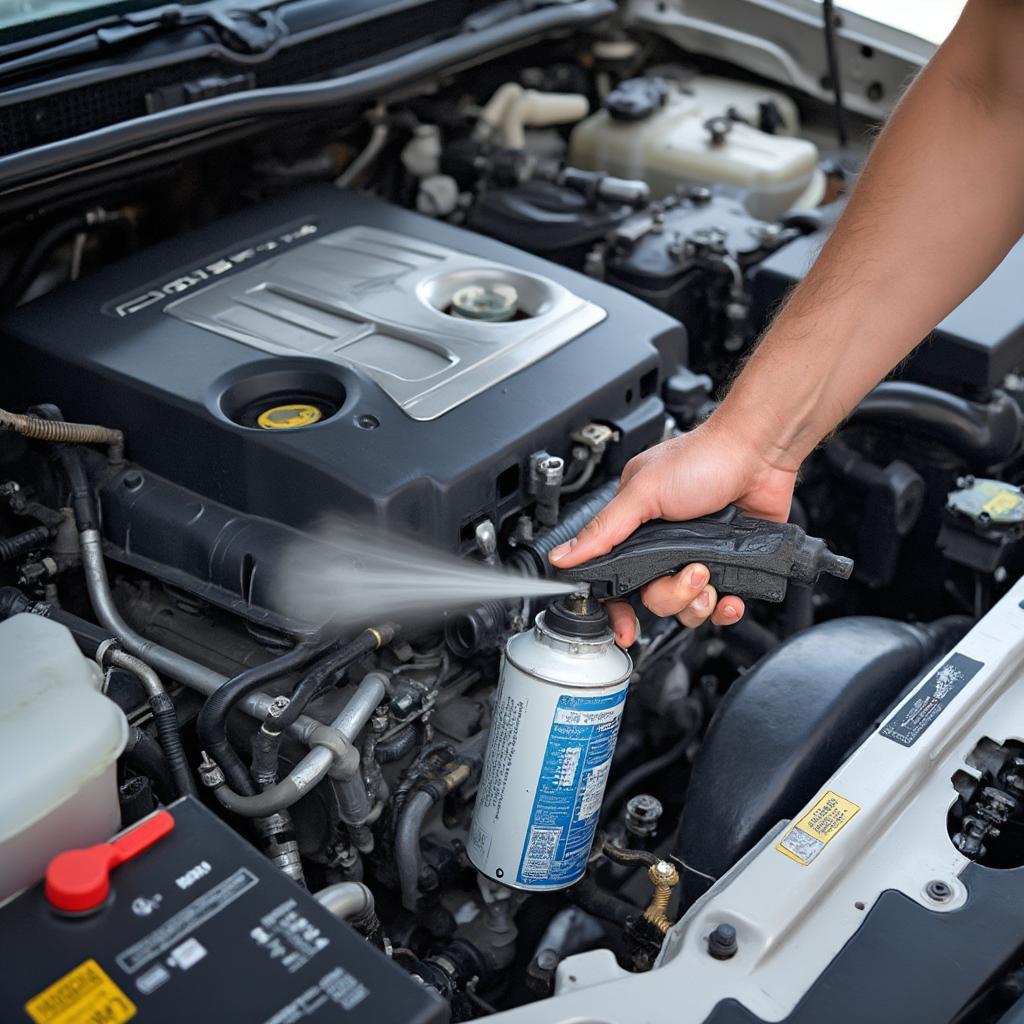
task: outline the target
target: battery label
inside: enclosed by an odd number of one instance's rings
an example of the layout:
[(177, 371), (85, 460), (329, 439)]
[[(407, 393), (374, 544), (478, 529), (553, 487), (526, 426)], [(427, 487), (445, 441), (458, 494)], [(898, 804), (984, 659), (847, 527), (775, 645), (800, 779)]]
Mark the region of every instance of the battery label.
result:
[(35, 1024), (92, 1024), (97, 1021), (106, 1024), (123, 1024), (137, 1015), (136, 1007), (126, 995), (94, 959), (89, 959), (66, 974), (26, 1003), (24, 1009)]
[(541, 769), (517, 877), (517, 883), (528, 886), (560, 885), (573, 882), (583, 873), (597, 826), (600, 807), (613, 753), (627, 690), (623, 689), (615, 693), (598, 696), (561, 696), (557, 703)]

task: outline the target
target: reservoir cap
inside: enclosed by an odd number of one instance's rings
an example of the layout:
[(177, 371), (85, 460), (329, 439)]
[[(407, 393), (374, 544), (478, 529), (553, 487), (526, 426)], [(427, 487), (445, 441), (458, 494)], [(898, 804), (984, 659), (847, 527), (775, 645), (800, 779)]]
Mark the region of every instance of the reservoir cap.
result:
[(137, 856), (173, 830), (174, 818), (165, 810), (160, 810), (115, 840), (90, 847), (65, 851), (52, 859), (47, 868), (45, 890), (47, 899), (52, 906), (61, 911), (79, 913), (95, 909), (106, 900), (110, 889), (109, 873), (115, 867)]

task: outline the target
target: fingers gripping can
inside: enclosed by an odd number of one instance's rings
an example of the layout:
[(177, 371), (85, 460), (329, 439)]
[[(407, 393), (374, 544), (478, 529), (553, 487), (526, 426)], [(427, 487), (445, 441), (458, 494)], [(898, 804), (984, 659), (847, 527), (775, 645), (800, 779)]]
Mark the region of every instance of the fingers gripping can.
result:
[(586, 871), (633, 666), (628, 655), (616, 646), (603, 607), (585, 595), (573, 594), (540, 613), (532, 630), (515, 635), (506, 644), (483, 772), (474, 809), (468, 848), (469, 858), (483, 874), (513, 888), (531, 891), (557, 890), (574, 884)]

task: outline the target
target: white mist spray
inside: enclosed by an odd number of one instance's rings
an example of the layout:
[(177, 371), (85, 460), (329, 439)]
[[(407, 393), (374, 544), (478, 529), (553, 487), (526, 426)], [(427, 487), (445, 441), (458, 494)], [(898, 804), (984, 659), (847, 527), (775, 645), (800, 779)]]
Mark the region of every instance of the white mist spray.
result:
[(311, 532), (318, 544), (298, 542), (284, 553), (277, 585), (290, 615), (317, 625), (330, 620), (341, 631), (381, 621), (393, 621), (405, 624), (438, 621), (446, 612), (470, 607), (481, 601), (552, 597), (574, 591), (574, 585), (556, 581), (535, 579), (477, 561), (440, 552), (408, 538), (353, 521), (332, 518)]

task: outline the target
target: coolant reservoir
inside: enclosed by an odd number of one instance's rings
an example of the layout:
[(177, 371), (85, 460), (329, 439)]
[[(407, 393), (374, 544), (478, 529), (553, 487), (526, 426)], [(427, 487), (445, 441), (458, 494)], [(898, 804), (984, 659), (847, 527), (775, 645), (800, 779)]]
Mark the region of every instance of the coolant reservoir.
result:
[(128, 723), (120, 709), (100, 693), (102, 678), (99, 668), (84, 658), (67, 628), (38, 615), (20, 614), (0, 624), (0, 662), (3, 680), (0, 722), (0, 901), (43, 877), (48, 861), (60, 851), (104, 841), (121, 827), (115, 764), (127, 741)]
[[(572, 166), (603, 171), (616, 176), (647, 181), (655, 198), (665, 197), (681, 186), (728, 185), (739, 191), (750, 213), (764, 220), (776, 220), (794, 205), (815, 205), (823, 194), (824, 176), (817, 166), (818, 152), (813, 142), (783, 134), (771, 134), (727, 114), (748, 117), (754, 104), (745, 92), (732, 101), (731, 83), (718, 79), (695, 79), (683, 87), (655, 77), (622, 82), (606, 99), (604, 108), (576, 125), (571, 135), (568, 161)], [(774, 105), (778, 131), (789, 132), (795, 127), (795, 109), (781, 95)]]

